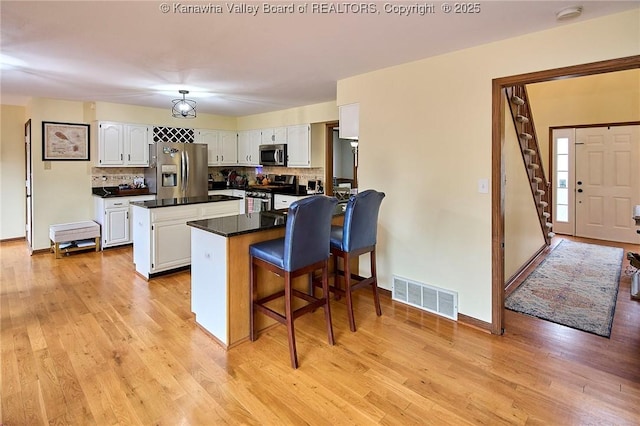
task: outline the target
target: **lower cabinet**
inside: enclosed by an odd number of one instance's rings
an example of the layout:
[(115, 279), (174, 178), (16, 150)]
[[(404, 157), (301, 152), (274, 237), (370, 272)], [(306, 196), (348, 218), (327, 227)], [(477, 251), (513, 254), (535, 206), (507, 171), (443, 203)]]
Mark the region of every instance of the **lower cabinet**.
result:
[(191, 227), (186, 225), (187, 221), (228, 216), (234, 216), (240, 214), (240, 200), (236, 200), (178, 206), (150, 208), (133, 205), (133, 259), (137, 272), (146, 278), (150, 278), (153, 274), (191, 265)]
[(132, 243), (131, 218), (132, 215), (130, 205), (131, 202), (152, 200), (156, 197), (152, 195), (145, 195), (141, 196), (133, 196), (109, 198), (94, 197), (94, 220), (101, 225), (101, 247), (105, 248)]
[(311, 195), (302, 195), (298, 196), (290, 195), (279, 194), (275, 194), (274, 197), (273, 209), (288, 209), (291, 203), (307, 197)]
[(129, 206), (121, 208), (112, 208), (104, 210), (105, 222), (104, 221), (102, 240), (103, 238), (102, 247), (106, 247), (123, 244), (127, 244), (131, 242), (130, 235)]

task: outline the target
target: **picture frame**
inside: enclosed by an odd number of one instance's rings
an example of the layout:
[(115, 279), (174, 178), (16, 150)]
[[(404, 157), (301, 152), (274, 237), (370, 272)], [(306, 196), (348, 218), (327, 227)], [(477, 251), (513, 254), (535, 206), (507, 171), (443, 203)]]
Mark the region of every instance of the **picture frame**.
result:
[(42, 161), (90, 161), (90, 124), (54, 122), (42, 121)]

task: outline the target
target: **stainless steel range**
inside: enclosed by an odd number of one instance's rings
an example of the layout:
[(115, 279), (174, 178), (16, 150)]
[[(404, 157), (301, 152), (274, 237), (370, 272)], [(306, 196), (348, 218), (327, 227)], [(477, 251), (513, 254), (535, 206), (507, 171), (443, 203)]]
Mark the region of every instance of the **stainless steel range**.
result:
[(273, 201), (272, 193), (264, 191), (250, 189), (245, 191), (245, 212), (248, 213), (254, 212), (267, 211), (272, 209)]
[(270, 184), (266, 185), (254, 185), (247, 188), (245, 196), (245, 203), (246, 213), (272, 210), (273, 204), (273, 193), (295, 193), (297, 188), (297, 180), (295, 175), (268, 175), (267, 178)]

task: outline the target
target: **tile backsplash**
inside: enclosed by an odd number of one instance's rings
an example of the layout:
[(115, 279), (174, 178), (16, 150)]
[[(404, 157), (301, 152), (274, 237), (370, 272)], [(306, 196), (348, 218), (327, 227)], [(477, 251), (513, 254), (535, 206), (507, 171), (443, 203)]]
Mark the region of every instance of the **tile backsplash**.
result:
[[(208, 167), (209, 173), (213, 175), (215, 181), (224, 181), (222, 170), (235, 170), (237, 174), (246, 175), (249, 182), (256, 181), (256, 174), (291, 174), (297, 177), (299, 185), (307, 185), (308, 180), (321, 180), (324, 184), (324, 168), (294, 168), (272, 167), (241, 167), (228, 166), (224, 167)], [(91, 172), (92, 187), (127, 185), (133, 185), (135, 178), (144, 177), (145, 168), (133, 168), (129, 167), (115, 168), (111, 167), (107, 168), (92, 167)]]
[(92, 167), (91, 172), (91, 187), (113, 186), (124, 185), (134, 185), (134, 178), (144, 178), (144, 168), (135, 168), (129, 167), (115, 168), (111, 167), (107, 168)]
[(324, 184), (324, 168), (304, 168), (262, 167), (240, 167), (229, 166), (225, 167), (209, 167), (209, 173), (213, 175), (215, 181), (221, 181), (225, 180), (221, 171), (225, 170), (229, 171), (233, 170), (240, 175), (246, 175), (249, 183), (256, 180), (256, 176), (259, 174), (283, 174), (296, 175), (299, 185), (307, 185), (308, 180), (321, 180)]

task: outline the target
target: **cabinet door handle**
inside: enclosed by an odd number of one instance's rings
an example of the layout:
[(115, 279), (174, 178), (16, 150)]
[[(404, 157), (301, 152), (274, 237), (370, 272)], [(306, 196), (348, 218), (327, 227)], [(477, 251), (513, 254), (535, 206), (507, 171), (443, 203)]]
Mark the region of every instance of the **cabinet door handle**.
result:
[(123, 154), (120, 154), (120, 158), (122, 162), (123, 159)]
[(128, 155), (128, 161), (130, 161), (131, 160), (130, 155), (129, 153)]

